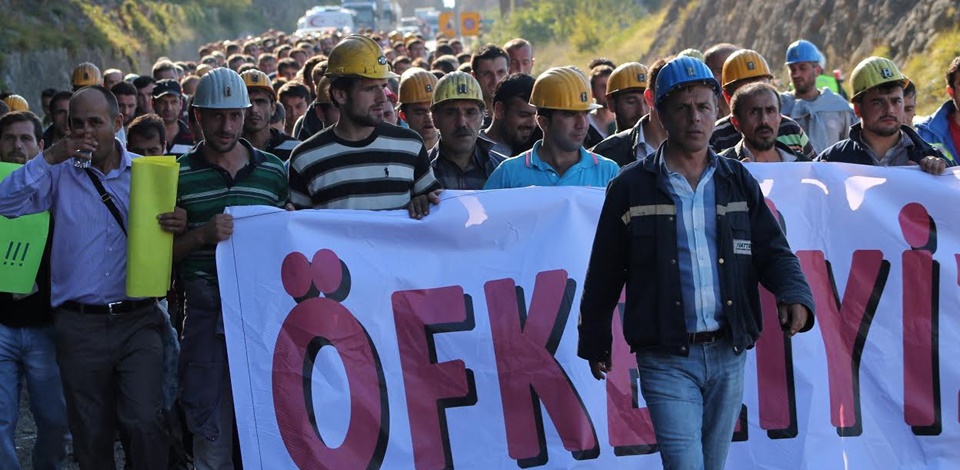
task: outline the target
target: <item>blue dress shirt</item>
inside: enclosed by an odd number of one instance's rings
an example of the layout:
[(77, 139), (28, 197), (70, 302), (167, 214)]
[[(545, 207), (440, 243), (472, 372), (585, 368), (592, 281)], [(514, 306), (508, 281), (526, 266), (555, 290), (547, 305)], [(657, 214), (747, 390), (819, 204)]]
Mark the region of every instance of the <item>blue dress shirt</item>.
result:
[[(11, 218), (50, 210), (54, 223), (51, 257), (51, 303), (54, 308), (68, 301), (99, 305), (126, 300), (125, 288), (127, 239), (85, 171), (74, 167), (72, 158), (58, 165), (49, 165), (41, 153), (0, 182), (0, 215)], [(98, 177), (118, 208), (126, 225), (129, 206), (132, 156), (119, 141), (114, 141), (121, 154), (120, 166), (104, 175), (96, 168), (90, 167)]]
[(661, 167), (661, 177), (667, 178), (676, 210), (678, 260), (685, 321), (688, 333), (719, 330), (723, 323), (718, 264), (715, 184), (713, 178), (717, 164), (717, 156), (711, 151), (708, 157), (708, 164), (701, 176), (697, 187), (693, 189), (682, 174), (670, 170), (663, 159)]

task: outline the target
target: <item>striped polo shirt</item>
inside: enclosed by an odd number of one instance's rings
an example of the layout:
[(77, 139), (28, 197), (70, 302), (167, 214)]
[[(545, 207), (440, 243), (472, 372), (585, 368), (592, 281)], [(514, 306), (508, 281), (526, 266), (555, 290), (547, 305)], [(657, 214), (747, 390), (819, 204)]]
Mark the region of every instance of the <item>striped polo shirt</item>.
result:
[[(254, 149), (245, 139), (240, 139), (239, 144), (244, 146), (250, 154), (250, 161), (233, 177), (225, 170), (208, 162), (203, 155), (204, 142), (200, 143), (192, 150), (178, 159), (180, 166), (177, 200), (177, 205), (187, 211), (187, 231), (199, 229), (217, 214), (223, 213), (227, 206), (260, 205), (284, 207), (288, 199), (287, 175), (283, 162), (273, 155)], [(215, 253), (216, 245), (210, 244), (195, 250), (182, 260), (180, 270), (185, 280), (206, 279), (213, 282), (217, 280)]]
[(375, 128), (371, 136), (361, 141), (347, 141), (337, 136), (333, 126), (324, 129), (300, 144), (294, 151), (289, 162), (291, 203), (297, 208), (381, 210), (392, 210), (405, 208), (412, 198), (440, 188), (432, 170), (428, 156), (421, 139), (414, 131), (387, 124), (381, 124)]

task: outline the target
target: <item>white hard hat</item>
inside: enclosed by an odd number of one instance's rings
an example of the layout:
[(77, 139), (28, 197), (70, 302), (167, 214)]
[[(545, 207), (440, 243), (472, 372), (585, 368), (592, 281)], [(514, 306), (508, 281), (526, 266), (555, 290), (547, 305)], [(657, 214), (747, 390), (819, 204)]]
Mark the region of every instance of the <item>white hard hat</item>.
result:
[(236, 72), (228, 68), (217, 68), (204, 75), (198, 83), (193, 100), (193, 106), (197, 108), (218, 109), (230, 109), (247, 108), (251, 106), (246, 85), (241, 76)]

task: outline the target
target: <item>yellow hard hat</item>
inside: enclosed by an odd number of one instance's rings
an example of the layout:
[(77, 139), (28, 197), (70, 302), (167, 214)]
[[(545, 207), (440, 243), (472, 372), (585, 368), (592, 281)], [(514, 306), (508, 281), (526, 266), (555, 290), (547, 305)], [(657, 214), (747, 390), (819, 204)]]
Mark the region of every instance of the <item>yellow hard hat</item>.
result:
[(87, 86), (100, 85), (102, 82), (102, 74), (98, 67), (93, 64), (88, 62), (85, 62), (78, 65), (73, 71), (71, 81), (72, 87), (77, 88)]
[(555, 67), (547, 70), (536, 79), (531, 94), (529, 104), (537, 108), (577, 111), (588, 111), (601, 108), (590, 96), (590, 84), (584, 75), (567, 67)]
[(8, 96), (2, 101), (9, 107), (10, 112), (21, 111), (29, 111), (29, 106), (27, 101), (21, 96), (16, 94), (12, 94)]
[(852, 72), (853, 95), (853, 99), (858, 98), (861, 94), (870, 89), (877, 86), (889, 83), (897, 83), (904, 88), (909, 84), (909, 80), (904, 76), (896, 65), (891, 60), (886, 58), (873, 56), (861, 61)]
[(432, 108), (445, 101), (458, 100), (471, 100), (477, 102), (481, 107), (485, 107), (485, 104), (479, 82), (470, 74), (460, 71), (456, 71), (445, 75), (437, 82), (433, 96), (431, 107)]
[(757, 77), (766, 77), (772, 79), (773, 76), (765, 59), (758, 52), (748, 49), (742, 49), (734, 52), (725, 60), (722, 69), (721, 81), (724, 88), (737, 81)]
[(207, 73), (208, 73), (214, 69), (215, 68), (205, 63), (201, 63), (203, 64), (198, 65), (195, 73), (198, 77), (202, 77)]
[(328, 77), (324, 76), (320, 80), (316, 85), (316, 96), (315, 102), (319, 104), (331, 104), (332, 102), (330, 95), (330, 81)]
[(265, 73), (259, 70), (253, 69), (249, 69), (240, 74), (248, 90), (248, 92), (257, 89), (267, 92), (276, 100), (277, 97), (271, 81)]
[(434, 74), (421, 68), (413, 67), (406, 70), (401, 76), (398, 91), (398, 104), (428, 103), (432, 102), (434, 93), (438, 80)]
[(380, 46), (370, 38), (358, 35), (350, 35), (335, 46), (329, 55), (326, 75), (332, 77), (343, 77), (350, 76), (377, 79), (399, 78), (399, 76), (391, 71), (389, 64)]
[(628, 62), (621, 65), (614, 69), (608, 80), (605, 94), (608, 96), (618, 92), (630, 89), (646, 89), (648, 86), (648, 70), (646, 66), (637, 62)]

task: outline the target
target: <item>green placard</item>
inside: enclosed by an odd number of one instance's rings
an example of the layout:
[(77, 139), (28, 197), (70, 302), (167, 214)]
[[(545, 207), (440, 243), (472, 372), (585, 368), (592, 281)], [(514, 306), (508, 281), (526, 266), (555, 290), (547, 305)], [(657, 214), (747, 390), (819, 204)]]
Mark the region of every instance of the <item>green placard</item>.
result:
[[(37, 274), (48, 236), (50, 215), (48, 211), (42, 213), (10, 219), (0, 216), (0, 292), (5, 292), (19, 294), (28, 294), (33, 292)], [(0, 162), (0, 181), (23, 165)]]

